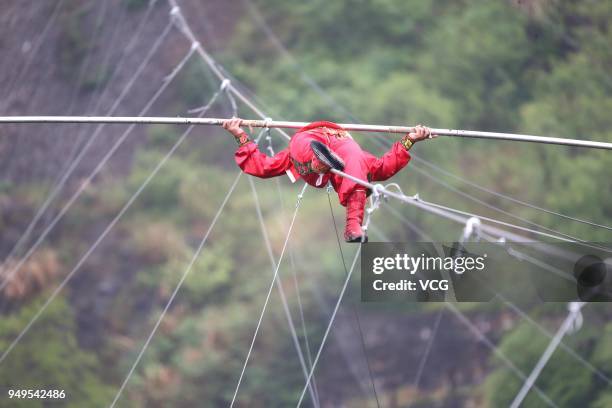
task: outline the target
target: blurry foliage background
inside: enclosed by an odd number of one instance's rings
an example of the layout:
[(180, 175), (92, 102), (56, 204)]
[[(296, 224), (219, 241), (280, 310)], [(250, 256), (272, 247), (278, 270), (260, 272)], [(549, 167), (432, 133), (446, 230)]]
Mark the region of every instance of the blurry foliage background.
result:
[[(309, 1), (257, 0), (236, 2), (184, 0), (182, 9), (203, 43), (275, 119), (356, 121), (384, 124), (425, 124), (435, 127), (528, 133), (612, 141), (612, 28), (612, 3), (607, 1), (503, 0), (403, 0)], [(65, 388), (65, 406), (108, 406), (190, 259), (237, 172), (232, 159), (234, 141), (217, 129), (197, 128), (0, 366), (1, 388)], [(120, 406), (228, 406), (273, 272), (266, 254), (250, 188), (244, 176), (120, 401)], [(384, 406), (443, 407), (509, 405), (522, 382), (450, 314), (444, 311), (427, 365), (418, 385), (413, 381), (440, 305), (407, 305), (402, 309), (359, 303), (357, 278), (353, 281), (316, 374), (321, 400), (329, 406), (367, 406), (373, 399), (351, 307), (358, 311), (379, 396)], [(28, 54), (57, 3), (11, 0), (2, 16), (2, 114), (104, 114), (168, 21), (168, 4), (141, 0), (65, 1), (36, 55)], [(608, 152), (528, 144), (440, 138), (416, 146), (414, 153), (463, 178), (536, 205), (608, 225), (612, 224), (612, 157)], [(167, 126), (140, 126), (1, 294), (0, 351), (6, 348), (184, 130)], [(95, 127), (23, 125), (0, 128), (0, 232), (0, 275), (4, 277), (20, 257), (6, 258), (75, 151), (79, 151)], [(298, 298), (303, 307), (309, 346), (316, 351), (344, 276), (324, 190), (307, 190), (280, 273), (295, 321), (299, 323)], [(241, 406), (292, 406), (301, 390), (303, 379), (278, 296), (274, 292), (239, 394)], [(505, 210), (585, 240), (611, 242), (611, 233), (542, 213), (483, 193), (419, 163), (413, 163), (395, 179), (408, 194), (513, 222), (512, 218), (463, 198), (436, 182), (431, 176)], [(501, 303), (459, 306), (521, 370), (529, 373), (549, 340)], [(611, 407), (612, 393), (608, 385), (564, 351), (557, 351), (536, 384), (559, 406)], [(192, 58), (150, 114), (173, 116), (205, 103), (219, 85), (199, 59)], [(606, 304), (586, 306), (584, 328), (565, 339), (585, 359), (612, 377), (612, 312)], [(281, 177), (280, 182), (255, 180), (275, 257), (279, 255), (299, 188)], [(135, 115), (190, 45), (175, 29), (117, 113)], [(64, 190), (33, 231), (31, 244), (125, 128), (108, 125)], [(454, 240), (462, 227), (392, 202), (393, 207), (436, 240)], [(373, 240), (420, 238), (384, 208), (374, 215)], [(520, 305), (539, 323), (554, 333), (567, 311), (563, 304)], [(151, 12), (138, 43), (122, 56), (128, 39), (147, 12)], [(364, 147), (377, 154), (384, 153), (376, 135), (355, 135)], [(228, 116), (231, 112), (227, 100), (220, 99), (208, 116)], [(0, 406), (47, 406), (44, 402), (8, 400), (3, 394)], [(331, 194), (338, 228), (342, 229), (344, 212)], [(526, 407), (541, 406), (542, 402), (531, 392), (525, 402)], [(346, 261), (349, 265), (356, 247), (343, 245)], [(276, 151), (286, 147), (283, 139), (272, 138)], [(239, 107), (241, 116), (252, 117), (246, 106)]]

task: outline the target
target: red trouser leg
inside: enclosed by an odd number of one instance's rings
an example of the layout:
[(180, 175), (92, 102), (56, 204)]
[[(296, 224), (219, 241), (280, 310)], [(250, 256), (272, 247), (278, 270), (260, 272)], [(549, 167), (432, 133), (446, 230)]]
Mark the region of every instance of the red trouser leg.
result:
[(344, 237), (347, 242), (367, 242), (367, 237), (362, 229), (363, 218), (364, 216), (364, 211), (366, 200), (366, 194), (365, 190), (355, 190), (350, 195), (347, 201), (346, 210), (346, 223)]
[[(348, 179), (338, 176), (334, 176), (332, 182), (339, 197), (340, 203), (346, 207), (346, 224), (344, 236), (346, 241), (351, 242), (361, 242), (363, 233), (361, 226), (363, 220), (366, 197), (366, 188)], [(337, 139), (332, 141), (330, 148), (344, 160), (345, 164), (344, 172), (363, 180), (367, 180), (368, 172), (368, 168), (362, 151), (359, 145), (352, 139)]]
[[(367, 181), (369, 169), (363, 152), (358, 144), (350, 138), (344, 139), (333, 139), (329, 147), (345, 161), (345, 167), (344, 172), (357, 178)], [(350, 195), (357, 190), (366, 190), (366, 188), (346, 178), (340, 176), (334, 175), (332, 181), (334, 188), (338, 194), (341, 205), (346, 206)]]

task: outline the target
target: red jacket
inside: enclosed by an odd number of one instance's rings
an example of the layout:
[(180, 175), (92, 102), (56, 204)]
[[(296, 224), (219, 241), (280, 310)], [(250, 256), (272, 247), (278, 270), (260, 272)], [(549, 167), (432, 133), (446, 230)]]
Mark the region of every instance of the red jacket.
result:
[(329, 180), (337, 193), (342, 205), (346, 205), (347, 198), (353, 191), (364, 188), (357, 183), (332, 173), (320, 175), (309, 171), (304, 167), (314, 156), (309, 144), (313, 140), (318, 140), (325, 144), (345, 161), (345, 172), (356, 177), (373, 182), (386, 180), (395, 174), (405, 166), (411, 158), (409, 152), (398, 142), (394, 143), (390, 150), (379, 158), (364, 150), (350, 137), (335, 137), (325, 128), (342, 129), (337, 125), (331, 122), (315, 122), (297, 131), (291, 140), (289, 147), (279, 152), (272, 157), (266, 155), (259, 150), (256, 144), (252, 141), (238, 148), (235, 154), (236, 163), (245, 173), (262, 178), (268, 178), (287, 174), (293, 183), (301, 177), (309, 184), (316, 187), (324, 187)]

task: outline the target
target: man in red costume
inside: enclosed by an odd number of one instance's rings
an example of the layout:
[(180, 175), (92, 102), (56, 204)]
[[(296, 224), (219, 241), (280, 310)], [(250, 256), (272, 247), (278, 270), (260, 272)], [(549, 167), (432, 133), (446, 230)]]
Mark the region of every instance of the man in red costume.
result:
[(367, 193), (366, 188), (346, 178), (330, 172), (331, 168), (339, 169), (355, 177), (372, 182), (383, 181), (391, 177), (404, 167), (410, 160), (409, 150), (414, 143), (432, 137), (431, 129), (419, 125), (394, 144), (380, 159), (361, 149), (358, 143), (354, 141), (350, 134), (334, 123), (323, 121), (312, 123), (297, 131), (290, 141), (289, 147), (270, 157), (260, 151), (255, 143), (250, 140), (247, 133), (240, 127), (243, 120), (236, 118), (226, 121), (222, 126), (234, 136), (239, 146), (235, 153), (235, 161), (245, 173), (262, 178), (268, 178), (286, 174), (294, 183), (299, 177), (312, 186), (322, 188), (330, 181), (339, 198), (340, 204), (346, 207), (346, 225), (344, 237), (347, 242), (367, 242), (367, 237), (363, 233), (361, 226), (363, 219)]

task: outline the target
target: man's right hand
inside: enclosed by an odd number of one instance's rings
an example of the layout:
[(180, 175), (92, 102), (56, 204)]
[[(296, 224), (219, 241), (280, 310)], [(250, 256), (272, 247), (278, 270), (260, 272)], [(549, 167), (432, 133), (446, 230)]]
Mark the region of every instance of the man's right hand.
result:
[(234, 118), (224, 121), (223, 125), (222, 125), (224, 129), (231, 133), (234, 137), (239, 146), (243, 146), (249, 142), (249, 136), (241, 127), (243, 120), (239, 118)]
[(238, 139), (246, 132), (241, 128), (242, 120), (243, 119), (237, 118), (233, 118), (228, 120), (227, 120), (222, 124), (223, 128), (227, 130), (229, 132), (237, 139)]

